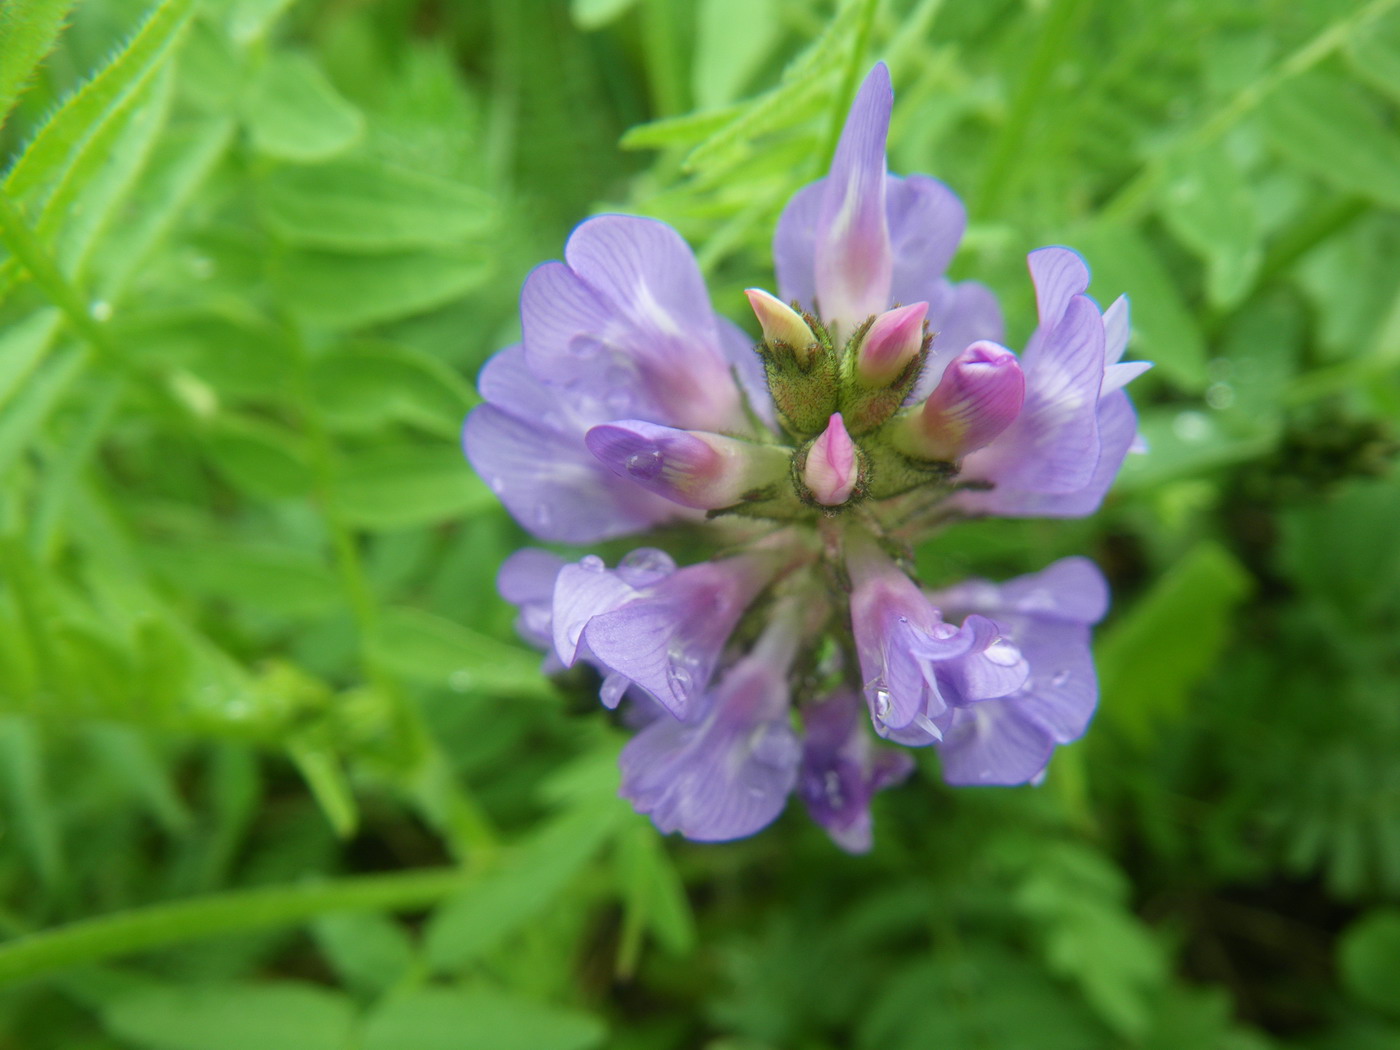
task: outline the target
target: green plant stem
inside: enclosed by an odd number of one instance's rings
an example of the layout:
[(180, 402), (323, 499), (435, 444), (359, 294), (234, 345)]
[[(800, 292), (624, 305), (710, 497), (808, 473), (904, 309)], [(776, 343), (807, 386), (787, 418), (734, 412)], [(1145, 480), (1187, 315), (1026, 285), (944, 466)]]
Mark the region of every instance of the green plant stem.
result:
[(1271, 93), (1288, 80), (1307, 71), (1338, 50), (1366, 25), (1396, 7), (1400, 0), (1373, 0), (1353, 15), (1333, 23), (1281, 62), (1267, 74), (1255, 80), (1191, 133), (1157, 155), (1107, 203), (1101, 214), (1104, 220), (1127, 223), (1138, 219), (1153, 207), (1171, 161), (1178, 155), (1205, 147), (1218, 138), (1261, 104)]
[(1011, 175), (1023, 153), (1026, 133), (1036, 106), (1046, 93), (1045, 87), (1057, 63), (1067, 53), (1066, 42), (1081, 5), (1081, 0), (1056, 0), (1046, 15), (1044, 25), (1040, 28), (1030, 60), (1019, 84), (1007, 120), (1003, 125), (992, 150), (972, 208), (974, 214), (984, 218), (997, 213), (1010, 183)]
[(310, 884), (222, 893), (85, 920), (0, 943), (0, 983), (11, 983), (119, 956), (228, 933), (299, 923), (322, 914), (341, 911), (408, 910), (429, 906), (465, 888), (467, 876), (462, 869), (448, 868), (349, 878)]
[(61, 310), (70, 323), (99, 356), (115, 363), (119, 356), (109, 333), (92, 315), (79, 292), (63, 274), (40, 243), (17, 205), (0, 188), (0, 239), (54, 304)]

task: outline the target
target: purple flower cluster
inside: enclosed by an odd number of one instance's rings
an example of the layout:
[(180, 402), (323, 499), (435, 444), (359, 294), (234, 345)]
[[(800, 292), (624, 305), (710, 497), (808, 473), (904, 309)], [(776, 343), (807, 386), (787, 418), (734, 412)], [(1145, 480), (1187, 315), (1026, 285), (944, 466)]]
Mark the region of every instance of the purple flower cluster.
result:
[(857, 853), (871, 846), (870, 798), (912, 770), (908, 747), (934, 746), (950, 784), (1021, 784), (1040, 778), (1055, 747), (1081, 736), (1097, 702), (1089, 632), (1107, 608), (1107, 587), (1092, 562), (1072, 557), (1002, 585), (976, 579), (937, 593), (923, 590), (909, 572), (911, 546), (944, 521), (975, 516), (1081, 516), (1096, 510), (1138, 433), (1124, 385), (1148, 366), (1120, 363), (1129, 332), (1124, 299), (1102, 311), (1086, 293), (1090, 273), (1074, 251), (1046, 247), (1029, 255), (1040, 323), (1019, 356), (1004, 346), (999, 308), (986, 287), (943, 277), (965, 226), (964, 208), (948, 188), (929, 177), (887, 175), (885, 145), (893, 99), (888, 71), (879, 64), (866, 79), (849, 114), (829, 175), (797, 192), (779, 220), (774, 243), (779, 297), (754, 288), (747, 293), (763, 336), (758, 342), (713, 310), (693, 255), (678, 234), (657, 220), (610, 214), (581, 223), (567, 242), (564, 261), (538, 266), (521, 292), (522, 342), (495, 355), (479, 377), (484, 402), (466, 420), (468, 459), (523, 526), (545, 541), (584, 544), (676, 523), (706, 523), (725, 555), (682, 568), (658, 548), (637, 548), (611, 568), (593, 554), (571, 563), (545, 550), (521, 550), (501, 568), (500, 593), (519, 607), (518, 631), (547, 652), (547, 672), (582, 663), (597, 670), (606, 706), (626, 700), (639, 731), (622, 752), (622, 794), (662, 830), (709, 842), (750, 835), (776, 818), (793, 792), (841, 847)]

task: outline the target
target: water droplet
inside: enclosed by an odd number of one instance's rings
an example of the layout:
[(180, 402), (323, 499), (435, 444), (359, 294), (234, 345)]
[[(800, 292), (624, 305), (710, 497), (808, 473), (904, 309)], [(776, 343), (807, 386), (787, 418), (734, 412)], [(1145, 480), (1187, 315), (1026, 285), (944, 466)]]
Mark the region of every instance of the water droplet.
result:
[(1195, 411), (1185, 411), (1178, 414), (1173, 421), (1172, 428), (1174, 433), (1180, 440), (1190, 443), (1199, 443), (1208, 439), (1212, 431), (1211, 423), (1202, 413)]
[(587, 359), (598, 356), (604, 349), (605, 345), (595, 337), (584, 335), (573, 337), (567, 344), (569, 352), (579, 358)]
[(984, 655), (990, 662), (999, 666), (1008, 667), (1016, 665), (1021, 659), (1020, 651), (1006, 639), (998, 637), (986, 649)]
[(828, 805), (834, 810), (841, 810), (846, 805), (839, 774), (834, 770), (828, 770), (823, 777), (823, 791)]
[(1070, 680), (1070, 672), (1062, 670), (1054, 674), (1051, 680), (1052, 686), (1061, 687), (1065, 685)]
[(449, 674), (448, 683), (450, 690), (459, 693), (464, 693), (470, 690), (475, 677), (467, 669), (459, 669)]
[(632, 684), (630, 680), (616, 673), (612, 673), (605, 678), (600, 692), (600, 699), (605, 706), (610, 709), (616, 708), (628, 688)]
[(683, 702), (688, 699), (690, 689), (693, 683), (693, 678), (689, 670), (685, 666), (668, 665), (666, 674), (668, 684), (675, 699)]
[(1233, 387), (1228, 383), (1222, 381), (1211, 384), (1205, 392), (1205, 401), (1211, 409), (1221, 410), (1231, 407), (1235, 401), (1235, 392)]
[(886, 688), (878, 688), (874, 695), (874, 709), (877, 719), (883, 721), (887, 716), (890, 710), (892, 703), (891, 693)]
[(661, 470), (663, 459), (661, 452), (656, 449), (648, 449), (628, 456), (625, 462), (625, 467), (628, 473), (634, 477), (645, 480), (654, 478)]
[(99, 322), (103, 322), (107, 321), (111, 318), (113, 311), (112, 305), (108, 302), (101, 300), (93, 302), (89, 308), (89, 312), (92, 318)]
[(596, 555), (589, 554), (583, 557), (578, 564), (580, 568), (590, 572), (602, 572), (605, 568), (605, 564), (602, 558)]
[(488, 480), (488, 484), (494, 494), (501, 495), (506, 489), (506, 484), (505, 479), (499, 476), (493, 476)]
[(655, 548), (638, 548), (624, 556), (619, 562), (618, 569), (626, 583), (634, 587), (643, 587), (674, 572), (676, 567), (673, 559), (663, 551)]

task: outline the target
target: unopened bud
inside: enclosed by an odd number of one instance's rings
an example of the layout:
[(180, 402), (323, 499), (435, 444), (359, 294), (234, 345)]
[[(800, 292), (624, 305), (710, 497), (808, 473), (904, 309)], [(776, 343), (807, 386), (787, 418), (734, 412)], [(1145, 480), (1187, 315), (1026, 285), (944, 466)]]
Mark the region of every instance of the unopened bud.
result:
[(593, 427), (585, 434), (585, 444), (596, 458), (619, 476), (680, 505), (700, 509), (718, 509), (734, 506), (783, 478), (788, 468), (788, 454), (778, 447), (757, 444), (707, 432), (685, 431), (638, 420), (623, 420)]
[(894, 438), (898, 448), (915, 458), (953, 462), (988, 444), (1008, 427), (1020, 413), (1024, 401), (1025, 380), (1017, 358), (1010, 350), (988, 341), (979, 341), (969, 346), (948, 365), (936, 388), (923, 405), (906, 418)]
[(816, 336), (800, 314), (777, 298), (760, 289), (752, 288), (744, 291), (762, 329), (765, 342), (771, 347), (784, 345), (790, 348), (798, 362), (806, 366), (818, 343)]
[(856, 355), (855, 374), (858, 381), (867, 388), (884, 387), (894, 382), (914, 360), (918, 358), (925, 345), (925, 323), (928, 307), (928, 302), (919, 302), (887, 311), (877, 316), (862, 338)]
[(829, 507), (840, 506), (849, 500), (858, 482), (860, 472), (856, 447), (845, 427), (840, 412), (831, 415), (826, 429), (814, 439), (808, 450), (802, 470), (802, 481), (811, 497), (819, 504)]

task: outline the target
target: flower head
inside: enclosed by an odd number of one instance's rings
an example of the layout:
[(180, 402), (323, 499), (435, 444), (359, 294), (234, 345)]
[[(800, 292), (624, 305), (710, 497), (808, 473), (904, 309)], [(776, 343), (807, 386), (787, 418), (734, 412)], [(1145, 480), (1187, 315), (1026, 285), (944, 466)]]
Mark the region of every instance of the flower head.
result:
[(544, 540), (586, 543), (670, 524), (707, 528), (724, 556), (681, 567), (658, 548), (640, 547), (610, 568), (599, 558), (519, 552), (501, 569), (500, 592), (518, 605), (521, 636), (550, 651), (546, 671), (582, 663), (597, 669), (606, 706), (628, 700), (649, 719), (622, 753), (622, 793), (662, 829), (705, 841), (749, 835), (777, 817), (794, 790), (840, 847), (858, 852), (871, 847), (871, 797), (910, 772), (909, 746), (936, 748), (950, 784), (1018, 784), (1039, 779), (1055, 747), (1082, 735), (1097, 701), (1088, 632), (1106, 610), (1107, 588), (1091, 562), (1072, 558), (1003, 585), (975, 580), (931, 594), (909, 572), (911, 550), (948, 520), (986, 515), (1083, 516), (1099, 506), (1137, 432), (1124, 385), (1147, 365), (1121, 363), (1129, 332), (1125, 300), (1102, 311), (1088, 295), (1088, 266), (1068, 248), (1043, 248), (1028, 257), (1040, 323), (1020, 354), (1004, 345), (999, 307), (986, 287), (943, 277), (966, 223), (958, 197), (934, 178), (888, 174), (884, 155), (893, 98), (888, 70), (879, 64), (857, 92), (828, 174), (795, 194), (779, 218), (774, 243), (777, 294), (749, 288), (753, 337), (714, 312), (691, 252), (672, 229), (656, 221), (612, 214), (584, 221), (567, 241), (564, 262), (544, 263), (527, 278), (521, 301), (523, 341), (489, 361), (464, 434), (467, 456), (522, 525)]

